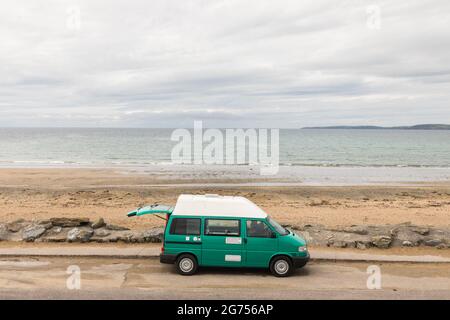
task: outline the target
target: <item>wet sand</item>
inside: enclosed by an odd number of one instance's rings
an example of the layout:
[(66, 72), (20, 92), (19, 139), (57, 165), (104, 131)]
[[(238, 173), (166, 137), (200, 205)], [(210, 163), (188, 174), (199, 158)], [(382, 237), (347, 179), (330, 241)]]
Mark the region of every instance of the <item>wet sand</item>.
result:
[[(133, 229), (143, 229), (164, 224), (162, 220), (153, 217), (127, 218), (125, 214), (136, 207), (145, 204), (159, 203), (174, 204), (179, 194), (184, 193), (202, 194), (207, 193), (215, 193), (223, 195), (238, 195), (247, 197), (260, 206), (281, 223), (294, 225), (321, 224), (328, 227), (361, 224), (383, 225), (410, 222), (414, 224), (449, 228), (450, 224), (450, 185), (445, 183), (428, 184), (423, 186), (417, 185), (316, 186), (290, 185), (282, 186), (244, 185), (252, 180), (247, 177), (227, 179), (220, 175), (206, 176), (201, 179), (178, 175), (169, 171), (152, 173), (136, 171), (132, 172), (119, 169), (71, 169), (42, 168), (38, 169), (0, 169), (0, 223), (13, 221), (20, 218), (37, 220), (53, 217), (87, 217), (93, 220), (102, 217), (110, 223), (126, 226)], [(281, 182), (258, 176), (258, 182)]]

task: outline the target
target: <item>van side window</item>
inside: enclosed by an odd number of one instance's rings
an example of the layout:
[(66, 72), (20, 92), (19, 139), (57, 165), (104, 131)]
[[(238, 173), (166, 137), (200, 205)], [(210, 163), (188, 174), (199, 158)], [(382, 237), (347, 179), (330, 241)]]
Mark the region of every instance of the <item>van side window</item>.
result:
[(235, 220), (215, 219), (206, 219), (205, 224), (205, 235), (231, 236), (240, 236), (240, 220)]
[(174, 218), (171, 223), (170, 230), (170, 234), (179, 235), (200, 235), (200, 229), (201, 219), (193, 218)]
[(246, 223), (247, 231), (247, 236), (250, 237), (254, 237), (269, 238), (273, 237), (273, 232), (267, 225), (267, 224), (262, 221), (254, 220), (247, 220), (247, 225)]

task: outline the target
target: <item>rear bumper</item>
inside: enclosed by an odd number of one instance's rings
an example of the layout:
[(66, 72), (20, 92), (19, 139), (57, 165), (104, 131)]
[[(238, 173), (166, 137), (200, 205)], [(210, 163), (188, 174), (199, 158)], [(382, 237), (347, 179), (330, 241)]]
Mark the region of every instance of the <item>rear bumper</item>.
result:
[(176, 255), (170, 254), (160, 254), (160, 263), (168, 264), (172, 264), (175, 263), (176, 259)]
[(304, 257), (292, 257), (294, 267), (296, 268), (300, 268), (306, 265), (310, 259), (310, 256), (308, 252), (307, 255)]

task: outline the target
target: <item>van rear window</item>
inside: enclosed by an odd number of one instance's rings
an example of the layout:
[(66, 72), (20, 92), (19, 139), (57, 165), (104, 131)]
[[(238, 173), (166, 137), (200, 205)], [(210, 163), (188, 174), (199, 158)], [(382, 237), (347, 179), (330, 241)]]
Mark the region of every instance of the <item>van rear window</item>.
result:
[(211, 219), (210, 219), (207, 219), (205, 223), (205, 234), (208, 235), (231, 236), (240, 236), (240, 221), (238, 220)]
[(193, 218), (174, 218), (171, 223), (170, 232), (170, 234), (179, 235), (200, 235), (200, 231), (201, 219)]

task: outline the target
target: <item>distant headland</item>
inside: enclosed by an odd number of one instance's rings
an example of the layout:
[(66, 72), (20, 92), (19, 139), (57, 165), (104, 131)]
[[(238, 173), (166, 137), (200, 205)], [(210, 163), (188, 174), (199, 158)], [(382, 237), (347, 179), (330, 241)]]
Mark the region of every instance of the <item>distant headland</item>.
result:
[(383, 130), (388, 130), (386, 129), (393, 130), (450, 130), (450, 125), (444, 124), (417, 124), (419, 125), (407, 126), (396, 126), (392, 127), (372, 126), (335, 126), (313, 127), (305, 127), (301, 129), (360, 129)]

